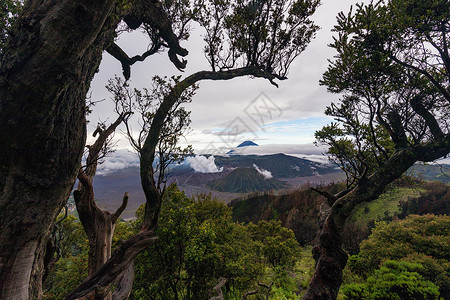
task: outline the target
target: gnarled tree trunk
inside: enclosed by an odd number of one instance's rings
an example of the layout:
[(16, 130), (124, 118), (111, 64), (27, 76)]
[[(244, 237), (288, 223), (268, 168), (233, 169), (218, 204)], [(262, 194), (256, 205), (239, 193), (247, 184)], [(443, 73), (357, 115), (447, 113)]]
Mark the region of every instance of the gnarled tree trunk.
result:
[(372, 175), (365, 179), (362, 179), (355, 188), (341, 196), (340, 194), (336, 196), (324, 193), (331, 207), (331, 211), (325, 220), (316, 245), (313, 250), (313, 255), (316, 262), (315, 271), (309, 285), (306, 293), (303, 299), (311, 300), (328, 299), (336, 299), (340, 287), (342, 283), (342, 273), (347, 261), (347, 255), (342, 248), (342, 235), (345, 222), (352, 212), (355, 207), (360, 203), (374, 200), (382, 193), (387, 185), (398, 178), (410, 167), (417, 161), (432, 161), (450, 153), (450, 136), (446, 136), (438, 141), (399, 150), (381, 167)]
[(28, 299), (40, 297), (42, 289), (43, 260), (46, 242), (52, 225), (63, 205), (67, 201), (78, 171), (85, 141), (85, 97), (91, 81), (99, 65), (103, 50), (113, 37), (115, 25), (109, 17), (115, 2), (111, 0), (95, 1), (71, 1), (38, 0), (27, 1), (22, 14), (16, 22), (3, 53), (0, 69), (0, 247), (0, 299)]
[(85, 174), (78, 175), (78, 177), (82, 183), (82, 188), (74, 192), (74, 197), (81, 222), (88, 237), (89, 245), (88, 268), (88, 275), (92, 276), (111, 256), (112, 237), (113, 237), (115, 225), (120, 215), (126, 207), (128, 200), (128, 194), (125, 193), (121, 207), (113, 214), (103, 210), (98, 207), (95, 202), (92, 184), (92, 179), (88, 179)]
[(40, 298), (42, 293), (43, 258), (49, 233), (58, 213), (67, 200), (78, 172), (85, 142), (85, 97), (93, 77), (99, 66), (103, 50), (108, 49), (114, 42), (115, 30), (121, 19), (130, 19), (130, 29), (135, 29), (144, 22), (155, 28), (170, 48), (169, 57), (179, 68), (185, 65), (177, 59), (177, 55), (187, 56), (187, 51), (179, 46), (178, 39), (171, 29), (171, 22), (158, 1), (131, 0), (121, 7), (119, 1), (107, 0), (90, 1), (84, 0), (31, 0), (26, 2), (23, 11), (8, 34), (8, 41), (2, 52), (0, 71), (0, 263), (0, 299), (17, 299)]
[(93, 185), (93, 179), (95, 175), (102, 150), (109, 152), (108, 138), (113, 134), (124, 118), (128, 117), (129, 113), (119, 116), (115, 122), (110, 125), (103, 131), (100, 126), (94, 133), (95, 137), (98, 133), (98, 137), (93, 145), (87, 146), (89, 150), (85, 168), (80, 170), (78, 176), (79, 184), (78, 188), (74, 193), (74, 198), (79, 217), (85, 231), (88, 237), (89, 245), (88, 270), (88, 275), (92, 276), (111, 256), (112, 239), (116, 222), (126, 207), (128, 202), (128, 195), (126, 192), (123, 198), (122, 205), (112, 214), (98, 207), (95, 200)]
[[(98, 207), (95, 200), (93, 185), (93, 179), (96, 173), (98, 162), (102, 149), (108, 153), (109, 149), (108, 143), (110, 134), (113, 134), (124, 118), (128, 117), (129, 113), (119, 116), (117, 120), (104, 130), (100, 127), (94, 132), (94, 136), (98, 133), (99, 136), (93, 145), (87, 147), (89, 151), (86, 161), (86, 168), (80, 170), (80, 174), (78, 175), (79, 183), (78, 189), (74, 193), (75, 202), (80, 220), (87, 235), (89, 244), (88, 263), (88, 276), (91, 276), (104, 265), (111, 256), (112, 240), (116, 223), (122, 213), (125, 209), (128, 203), (128, 195), (126, 192), (123, 198), (122, 205), (112, 214)], [(105, 291), (104, 299), (111, 299), (111, 293)], [(127, 273), (134, 272), (131, 268)], [(122, 287), (122, 291), (128, 288)]]

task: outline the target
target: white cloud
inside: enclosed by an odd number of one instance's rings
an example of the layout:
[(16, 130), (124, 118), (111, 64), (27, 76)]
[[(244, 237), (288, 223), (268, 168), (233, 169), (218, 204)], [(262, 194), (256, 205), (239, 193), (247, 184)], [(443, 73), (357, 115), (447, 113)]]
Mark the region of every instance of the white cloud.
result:
[(193, 157), (189, 157), (185, 160), (196, 172), (207, 173), (213, 173), (222, 172), (224, 168), (218, 168), (215, 164), (215, 159), (212, 155), (207, 158), (205, 156), (201, 155), (197, 155)]
[(294, 154), (291, 156), (293, 156), (311, 161), (323, 164), (329, 164), (330, 162), (328, 158), (329, 157), (325, 155), (309, 154), (297, 154), (299, 155)]
[(260, 168), (255, 164), (253, 164), (253, 166), (265, 179), (269, 179), (273, 178), (273, 177), (270, 171)]
[(115, 171), (129, 167), (139, 167), (140, 163), (139, 164), (139, 159), (137, 155), (127, 149), (119, 149), (113, 153), (109, 156), (104, 159), (104, 162), (98, 165), (97, 175), (105, 175), (111, 173)]

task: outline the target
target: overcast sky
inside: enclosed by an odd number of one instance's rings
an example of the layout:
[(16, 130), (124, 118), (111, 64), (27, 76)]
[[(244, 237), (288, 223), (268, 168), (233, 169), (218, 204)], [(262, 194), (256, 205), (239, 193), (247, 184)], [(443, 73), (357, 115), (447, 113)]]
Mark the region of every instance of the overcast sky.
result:
[[(292, 65), (287, 80), (279, 82), (279, 89), (262, 79), (239, 78), (228, 81), (201, 82), (200, 87), (187, 109), (191, 111), (192, 131), (187, 137), (185, 143), (192, 144), (198, 153), (236, 146), (244, 140), (251, 140), (260, 145), (266, 145), (266, 151), (271, 145), (288, 144), (291, 152), (295, 144), (307, 146), (299, 146), (299, 153), (306, 149), (310, 149), (314, 139), (314, 131), (331, 121), (322, 114), (326, 106), (338, 99), (337, 95), (327, 93), (326, 88), (319, 86), (319, 81), (328, 64), (327, 60), (333, 57), (335, 51), (327, 46), (332, 40), (332, 28), (336, 22), (336, 15), (341, 11), (347, 12), (350, 6), (358, 1), (344, 0), (323, 0), (313, 19), (321, 28), (316, 37)], [(208, 69), (208, 65), (202, 51), (203, 43), (200, 30), (195, 30), (189, 40), (181, 45), (189, 50), (188, 65), (184, 73), (179, 72), (172, 64), (165, 53), (152, 56), (142, 63), (137, 63), (132, 66), (131, 84), (139, 88), (150, 86), (152, 75), (181, 75), (186, 76), (195, 72)], [(105, 53), (99, 72), (95, 77), (91, 88), (93, 100), (107, 99), (95, 107), (93, 113), (89, 117), (91, 124), (90, 132), (99, 119), (112, 121), (115, 117), (110, 96), (105, 88), (108, 79), (117, 74), (121, 76), (121, 67), (119, 62)], [(146, 39), (141, 33), (121, 34), (118, 42), (130, 57), (145, 52), (147, 45)], [(127, 141), (116, 134), (116, 139), (120, 140), (118, 144), (120, 148), (127, 147)], [(238, 133), (233, 136), (223, 134), (231, 130)], [(281, 148), (276, 146), (277, 152)]]

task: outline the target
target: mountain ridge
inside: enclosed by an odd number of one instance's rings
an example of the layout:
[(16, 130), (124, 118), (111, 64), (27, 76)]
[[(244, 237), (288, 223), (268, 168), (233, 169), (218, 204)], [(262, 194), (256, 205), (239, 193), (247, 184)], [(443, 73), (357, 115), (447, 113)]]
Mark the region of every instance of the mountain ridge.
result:
[(254, 168), (237, 168), (227, 175), (225, 177), (208, 182), (207, 186), (213, 189), (223, 192), (244, 193), (248, 193), (258, 191), (277, 190), (285, 188), (289, 188), (291, 186), (286, 183), (274, 178), (267, 179), (262, 175)]

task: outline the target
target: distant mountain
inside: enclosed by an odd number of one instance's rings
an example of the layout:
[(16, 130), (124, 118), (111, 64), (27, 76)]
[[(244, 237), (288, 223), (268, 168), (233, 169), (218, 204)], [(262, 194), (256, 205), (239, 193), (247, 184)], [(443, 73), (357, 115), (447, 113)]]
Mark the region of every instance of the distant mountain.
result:
[(241, 147), (252, 146), (257, 146), (259, 145), (251, 141), (246, 141), (237, 146), (237, 148)]
[(263, 169), (270, 171), (275, 178), (289, 178), (309, 176), (315, 176), (323, 174), (338, 172), (334, 166), (321, 164), (319, 163), (283, 154), (278, 154), (257, 156), (259, 155), (235, 155), (227, 157), (217, 156), (215, 158), (215, 162), (218, 167), (231, 168), (241, 168), (243, 167), (252, 168), (254, 164)]
[[(171, 172), (168, 184), (175, 182), (190, 195), (195, 195), (199, 193), (211, 193), (224, 201), (239, 197), (243, 197), (243, 193), (273, 189), (284, 189), (288, 183), (294, 188), (307, 184), (325, 184), (331, 182), (336, 182), (344, 179), (342, 172), (331, 165), (327, 165), (283, 154), (275, 154), (273, 155), (236, 155), (228, 157), (215, 156), (215, 164), (220, 168), (224, 167), (222, 172), (212, 173), (205, 173), (197, 172), (188, 164), (177, 165)], [(132, 218), (138, 206), (146, 200), (141, 185), (139, 167), (128, 167), (94, 177), (94, 184), (95, 196), (102, 208), (114, 211), (120, 206), (124, 192), (129, 192), (129, 202), (127, 210), (123, 214), (124, 218)], [(450, 183), (450, 164), (440, 166), (432, 165), (416, 165), (409, 170), (410, 174), (426, 180), (437, 180)], [(284, 179), (288, 182), (266, 180), (255, 170), (254, 165), (261, 169), (268, 170), (275, 179)], [(251, 170), (241, 171), (243, 167)], [(442, 171), (448, 173), (443, 175)]]
[(211, 189), (217, 190), (223, 192), (242, 193), (246, 193), (258, 191), (275, 190), (281, 189), (290, 187), (289, 185), (279, 180), (273, 178), (269, 179), (265, 179), (255, 168), (237, 168), (229, 174), (223, 178), (217, 179), (212, 181), (207, 184)]
[(450, 183), (450, 165), (448, 164), (434, 165), (430, 165), (416, 164), (409, 169), (408, 168), (407, 174), (409, 174), (420, 179), (430, 181), (438, 181), (446, 183)]

